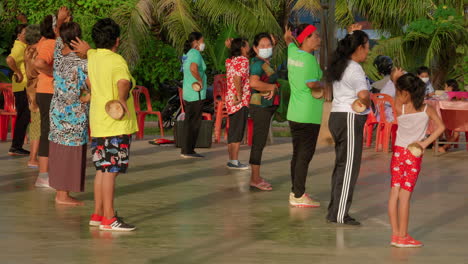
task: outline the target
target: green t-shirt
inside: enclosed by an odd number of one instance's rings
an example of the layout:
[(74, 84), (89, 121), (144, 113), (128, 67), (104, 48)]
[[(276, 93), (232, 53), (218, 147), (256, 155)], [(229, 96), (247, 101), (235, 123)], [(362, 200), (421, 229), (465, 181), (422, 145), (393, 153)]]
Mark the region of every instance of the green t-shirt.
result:
[(321, 80), (323, 74), (315, 57), (309, 53), (301, 50), (293, 43), (291, 43), (288, 48), (288, 75), (290, 84), (291, 92), (287, 116), (288, 120), (300, 123), (306, 123), (321, 124), (323, 108), (323, 99), (317, 99), (312, 96), (310, 87), (309, 89), (306, 84), (310, 82), (317, 82)]
[[(262, 65), (266, 62), (263, 60), (259, 58), (255, 57), (251, 59), (250, 66), (250, 75), (255, 75), (259, 76), (261, 81), (266, 82), (271, 84), (276, 83), (278, 77), (276, 73), (268, 77), (264, 70), (262, 69)], [(253, 88), (251, 90), (252, 94), (251, 99), (251, 105), (256, 96), (258, 96), (261, 98), (261, 104), (252, 104), (258, 106), (265, 107), (269, 107), (273, 105), (274, 103), (275, 96), (273, 96), (273, 98), (269, 100), (265, 99), (263, 96), (259, 96), (259, 93), (261, 93)], [(278, 93), (279, 95), (279, 90)]]
[[(183, 72), (184, 76), (183, 81), (183, 100), (190, 102), (195, 101), (202, 100), (206, 99), (207, 81), (207, 77), (205, 73), (206, 69), (206, 65), (199, 51), (195, 49), (190, 49), (183, 57)], [(198, 66), (199, 74), (203, 81), (203, 89), (199, 92), (193, 91), (192, 84), (197, 81), (190, 71), (190, 65), (195, 62)]]

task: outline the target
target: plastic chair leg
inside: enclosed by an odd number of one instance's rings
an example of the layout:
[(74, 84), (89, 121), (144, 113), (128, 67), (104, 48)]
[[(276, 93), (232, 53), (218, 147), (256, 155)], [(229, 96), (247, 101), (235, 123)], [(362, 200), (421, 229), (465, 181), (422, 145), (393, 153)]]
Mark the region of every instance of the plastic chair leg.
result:
[(8, 117), (3, 115), (1, 115), (0, 118), (0, 140), (2, 141), (6, 141), (7, 137), (8, 129)]
[(161, 137), (164, 137), (164, 129), (163, 124), (162, 117), (161, 113), (157, 113), (159, 126), (160, 130)]
[(137, 117), (139, 132), (138, 130), (136, 138), (138, 139), (142, 139), (144, 135), (144, 127), (145, 115), (143, 114), (138, 114)]
[(383, 142), (383, 152), (388, 153), (389, 151), (390, 138), (391, 132), (391, 123), (390, 125), (386, 125), (384, 134), (384, 138), (382, 144)]
[(382, 140), (381, 139), (382, 131), (381, 133), (382, 128), (382, 124), (379, 123), (377, 126), (376, 134), (375, 149), (376, 152), (379, 152), (380, 146)]
[(370, 147), (372, 142), (373, 130), (373, 125), (371, 124), (367, 124), (364, 130), (365, 131), (366, 147)]

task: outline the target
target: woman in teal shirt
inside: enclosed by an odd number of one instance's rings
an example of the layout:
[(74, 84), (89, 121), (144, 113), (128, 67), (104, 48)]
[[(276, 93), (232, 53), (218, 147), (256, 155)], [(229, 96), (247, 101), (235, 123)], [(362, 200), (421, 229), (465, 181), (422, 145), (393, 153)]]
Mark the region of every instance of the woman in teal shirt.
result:
[(261, 190), (268, 191), (272, 190), (271, 185), (260, 177), (260, 168), (262, 155), (268, 136), (272, 117), (279, 105), (279, 91), (276, 83), (277, 75), (270, 67), (269, 61), (273, 54), (273, 40), (270, 34), (266, 33), (260, 33), (255, 36), (252, 49), (250, 68), (250, 73), (251, 99), (249, 108), (249, 112), (253, 122), (253, 135), (252, 144), (249, 162), (251, 166), (251, 181), (250, 185)]
[[(184, 140), (182, 144), (181, 153), (181, 157), (186, 158), (202, 158), (203, 156), (195, 152), (195, 147), (201, 125), (203, 102), (206, 98), (207, 82), (207, 78), (205, 73), (206, 69), (206, 65), (201, 54), (205, 47), (203, 35), (199, 32), (191, 32), (184, 46), (184, 54), (182, 59), (183, 63), (183, 99), (185, 102), (185, 117), (183, 129)], [(201, 87), (201, 91), (196, 91), (191, 87), (196, 81)]]
[[(311, 53), (320, 47), (321, 40), (314, 25), (303, 24), (298, 27), (296, 39), (292, 36), (291, 32), (288, 28), (284, 36), (285, 41), (288, 45), (288, 76), (291, 89), (291, 93), (287, 116), (293, 140), (293, 154), (291, 162), (291, 175), (292, 187), (289, 198), (289, 202), (291, 206), (302, 207), (319, 207), (320, 203), (311, 199), (305, 191), (305, 185), (309, 164), (314, 154), (319, 133), (322, 116), (323, 99), (318, 99), (313, 96), (314, 91), (320, 93), (321, 89), (320, 81), (322, 77), (322, 72), (316, 59)], [(299, 46), (294, 43), (296, 40)]]

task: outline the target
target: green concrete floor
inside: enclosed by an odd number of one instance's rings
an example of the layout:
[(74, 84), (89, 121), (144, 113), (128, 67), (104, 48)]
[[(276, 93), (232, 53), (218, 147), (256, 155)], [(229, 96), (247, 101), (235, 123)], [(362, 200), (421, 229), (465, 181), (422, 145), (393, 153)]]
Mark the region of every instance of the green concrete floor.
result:
[[(6, 155), (10, 143), (0, 143), (0, 263), (67, 263), (300, 263), (468, 263), (468, 201), (467, 197), (468, 183), (467, 162), (468, 152), (462, 150), (438, 157), (428, 153), (425, 157), (422, 173), (414, 194), (411, 211), (410, 234), (424, 242), (426, 247), (418, 249), (397, 249), (389, 246), (390, 229), (386, 213), (386, 204), (390, 178), (388, 173), (390, 155), (368, 150), (364, 152), (361, 174), (356, 189), (351, 215), (364, 223), (360, 228), (325, 223), (326, 207), (329, 201), (330, 179), (334, 158), (333, 147), (319, 147), (310, 167), (307, 189), (312, 196), (322, 201), (322, 207), (317, 209), (298, 209), (288, 207), (289, 181), (289, 164), (292, 148), (289, 138), (279, 138), (264, 151), (263, 176), (272, 182), (274, 188), (272, 192), (250, 191), (248, 187), (249, 172), (236, 172), (225, 169), (227, 157), (226, 146), (222, 144), (198, 151), (207, 157), (203, 160), (181, 160), (175, 147), (159, 147), (150, 145), (145, 141), (135, 141), (132, 146), (131, 166), (127, 175), (119, 176), (116, 191), (116, 208), (127, 222), (137, 225), (138, 231), (131, 233), (117, 233), (101, 232), (88, 226), (87, 222), (92, 209), (92, 184), (94, 169), (88, 162), (86, 192), (75, 195), (87, 204), (83, 207), (70, 207), (56, 206), (53, 201), (54, 191), (45, 189), (34, 189), (33, 184), (38, 171), (26, 168), (27, 158), (14, 158)], [(248, 161), (249, 149), (243, 145), (240, 156), (242, 161)]]

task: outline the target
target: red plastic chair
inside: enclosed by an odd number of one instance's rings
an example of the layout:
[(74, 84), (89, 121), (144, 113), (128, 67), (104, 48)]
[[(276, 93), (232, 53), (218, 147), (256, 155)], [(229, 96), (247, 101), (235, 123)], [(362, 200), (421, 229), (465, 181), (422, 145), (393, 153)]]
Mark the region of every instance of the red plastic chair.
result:
[(385, 105), (390, 104), (392, 109), (395, 109), (394, 101), (392, 97), (386, 94), (375, 94), (372, 98), (373, 102), (380, 114), (380, 121), (378, 122), (376, 138), (375, 151), (380, 151), (381, 149), (385, 152), (389, 152), (389, 143), (391, 138), (391, 143), (392, 149), (395, 142), (396, 136), (396, 132), (398, 127), (396, 113), (397, 112), (393, 111), (393, 117), (394, 117), (392, 122), (387, 121), (385, 113)]
[[(368, 114), (367, 119), (367, 120), (364, 127), (364, 133), (365, 145), (366, 147), (370, 147), (372, 143), (373, 134), (373, 130), (375, 125), (379, 123), (378, 122), (373, 111), (372, 111)], [(374, 96), (372, 93), (371, 98)]]
[(215, 143), (219, 143), (220, 141), (222, 130), (221, 132), (222, 123), (223, 119), (226, 119), (226, 124), (224, 136), (225, 140), (227, 140), (229, 126), (229, 122), (228, 113), (225, 104), (225, 100), (227, 89), (227, 80), (225, 74), (219, 74), (214, 77), (213, 89), (214, 107), (216, 120), (215, 121)]
[(16, 115), (15, 100), (14, 95), (12, 89), (12, 83), (0, 83), (0, 91), (2, 92), (4, 99), (4, 109), (0, 109), (0, 141), (7, 141), (8, 129), (8, 124), (11, 119), (11, 136), (13, 139), (16, 120)]
[[(179, 97), (182, 113), (186, 113), (185, 112), (184, 108), (185, 102), (183, 99), (183, 89), (179, 87), (178, 90)], [(205, 120), (212, 120), (212, 115), (209, 113), (203, 112), (202, 114), (202, 118)]]
[[(139, 129), (136, 136), (137, 139), (141, 139), (144, 137), (144, 133), (145, 119), (147, 115), (157, 115), (158, 119), (161, 136), (162, 137), (164, 136), (164, 132), (162, 116), (160, 111), (153, 111), (150, 98), (148, 88), (141, 86), (136, 86), (132, 92), (134, 99), (134, 103), (137, 116), (138, 125)], [(139, 99), (141, 94), (143, 94), (145, 98), (146, 102), (147, 110), (143, 111), (141, 108)]]

